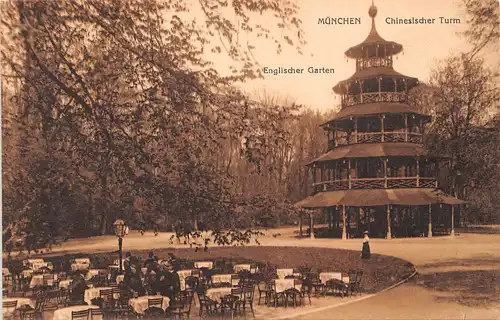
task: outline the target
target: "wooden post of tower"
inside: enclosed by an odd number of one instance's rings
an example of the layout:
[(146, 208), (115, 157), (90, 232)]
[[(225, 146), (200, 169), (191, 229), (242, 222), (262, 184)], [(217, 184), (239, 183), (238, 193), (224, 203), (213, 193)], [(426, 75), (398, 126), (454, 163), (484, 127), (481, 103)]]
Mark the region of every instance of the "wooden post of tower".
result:
[(391, 227), (390, 207), (390, 206), (391, 205), (387, 205), (386, 207), (387, 221), (387, 239), (390, 240), (392, 238)]
[(428, 211), (428, 237), (431, 238), (432, 236), (432, 206), (433, 205), (429, 204)]
[(345, 205), (342, 205), (342, 217), (343, 223), (342, 236), (342, 240), (346, 240), (347, 238), (346, 220), (346, 210)]

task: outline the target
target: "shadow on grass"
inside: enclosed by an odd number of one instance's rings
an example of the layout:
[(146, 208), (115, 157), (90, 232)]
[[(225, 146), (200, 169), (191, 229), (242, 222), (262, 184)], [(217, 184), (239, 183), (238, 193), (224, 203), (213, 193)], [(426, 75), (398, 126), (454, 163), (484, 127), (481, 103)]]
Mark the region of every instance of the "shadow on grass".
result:
[(455, 302), (470, 307), (497, 307), (500, 303), (500, 269), (495, 270), (458, 271), (433, 273), (429, 274), (420, 274), (414, 278), (413, 282), (427, 289), (440, 292), (436, 297), (437, 300), (443, 302)]

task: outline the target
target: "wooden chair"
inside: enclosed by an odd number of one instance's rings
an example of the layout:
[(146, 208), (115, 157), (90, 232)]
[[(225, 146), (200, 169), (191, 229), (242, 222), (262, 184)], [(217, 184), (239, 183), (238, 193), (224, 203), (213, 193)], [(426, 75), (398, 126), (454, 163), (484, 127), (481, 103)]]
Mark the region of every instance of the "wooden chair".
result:
[(313, 272), (306, 274), (306, 279), (310, 279), (311, 280), (311, 284), (314, 289), (314, 293), (315, 297), (322, 296), (324, 296), (324, 294), (326, 290), (326, 284), (321, 283), (319, 276), (319, 273)]
[(241, 279), (241, 277), (237, 274), (232, 274), (231, 277), (231, 286), (238, 286)]
[(287, 305), (290, 300), (293, 304), (294, 309), (297, 305), (297, 299), (299, 302), (299, 304), (302, 303), (302, 297), (301, 292), (299, 289), (295, 288), (303, 283), (300, 280), (294, 279), (294, 287), (289, 289), (285, 290), (284, 295), (285, 293), (285, 307), (289, 306)]
[(258, 284), (257, 287), (259, 296), (258, 300), (258, 304), (259, 306), (261, 301), (263, 294), (264, 296), (264, 302), (267, 306), (270, 302), (270, 296), (268, 296), (272, 293), (273, 289), (273, 286), (271, 281), (265, 281)]
[(304, 306), (305, 304), (305, 298), (307, 295), (310, 304), (312, 304), (311, 300), (311, 296), (313, 288), (313, 283), (311, 279), (307, 278), (306, 277), (303, 281), (302, 279), (302, 285), (300, 291)]
[(18, 301), (16, 300), (14, 301), (3, 301), (2, 304), (3, 308), (16, 308), (17, 306)]
[(113, 293), (113, 289), (104, 289), (99, 291), (102, 312), (108, 315), (112, 313), (115, 305), (114, 297)]
[(28, 309), (24, 308), (20, 309), (21, 315), (21, 319), (24, 320), (28, 320), (43, 319), (44, 311), (46, 300), (46, 294), (42, 294), (37, 297), (35, 304), (35, 309), (30, 308)]
[(255, 317), (255, 315), (253, 307), (255, 292), (255, 284), (253, 283), (249, 283), (248, 285), (247, 283), (243, 289), (243, 302), (242, 307), (243, 305), (243, 310), (246, 314), (246, 306), (248, 305), (249, 308), (252, 313), (253, 317)]
[(215, 301), (207, 297), (206, 294), (205, 290), (200, 290), (197, 292), (199, 303), (200, 303), (199, 312), (199, 316), (202, 318), (207, 315), (212, 315), (218, 312), (218, 303)]
[(101, 309), (90, 309), (90, 319), (94, 319), (94, 316), (99, 317), (102, 319), (104, 316), (103, 310)]
[(2, 304), (4, 312), (5, 312), (5, 309), (10, 309), (13, 311), (8, 313), (3, 313), (3, 318), (6, 319), (15, 319), (16, 317), (16, 310), (18, 302), (17, 300), (15, 301), (3, 301)]
[(193, 296), (193, 294), (189, 292), (185, 291), (184, 291), (177, 293), (172, 304), (171, 305), (170, 310), (170, 314), (177, 318), (185, 319), (184, 318), (190, 319), (190, 315)]
[(226, 312), (230, 312), (231, 316), (232, 320), (234, 316), (240, 309), (239, 308), (241, 304), (240, 300), (243, 296), (243, 291), (240, 287), (236, 287), (231, 289), (231, 294), (225, 296), (221, 298), (220, 310), (223, 316)]
[(148, 307), (145, 313), (146, 314), (148, 319), (153, 318), (161, 317), (164, 316), (163, 303), (163, 297), (159, 297), (161, 298), (152, 298), (148, 299)]
[(71, 319), (74, 320), (79, 320), (86, 319), (88, 320), (89, 318), (89, 310), (83, 310), (79, 311), (72, 311), (71, 315)]

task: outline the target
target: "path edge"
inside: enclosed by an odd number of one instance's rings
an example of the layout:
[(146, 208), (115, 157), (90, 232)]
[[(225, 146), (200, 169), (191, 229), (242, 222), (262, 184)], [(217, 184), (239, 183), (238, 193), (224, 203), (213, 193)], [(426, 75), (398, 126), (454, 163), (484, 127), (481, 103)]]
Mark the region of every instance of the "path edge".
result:
[(377, 296), (382, 293), (388, 291), (405, 283), (414, 277), (418, 273), (416, 266), (412, 264), (414, 268), (414, 272), (409, 276), (395, 284), (383, 289), (377, 293), (371, 294), (352, 300), (338, 304), (330, 306), (321, 307), (316, 309), (304, 311), (305, 312), (299, 312), (292, 315), (285, 316), (272, 318), (269, 320), (282, 320), (293, 319), (301, 316), (305, 316), (309, 314), (323, 311), (328, 310), (347, 305), (368, 299)]

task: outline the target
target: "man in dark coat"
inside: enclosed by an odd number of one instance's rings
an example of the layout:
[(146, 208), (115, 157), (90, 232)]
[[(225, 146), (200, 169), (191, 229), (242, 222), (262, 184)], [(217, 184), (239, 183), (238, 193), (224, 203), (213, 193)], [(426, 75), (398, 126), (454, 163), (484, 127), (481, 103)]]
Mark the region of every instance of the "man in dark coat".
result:
[(73, 280), (71, 283), (71, 293), (70, 300), (76, 302), (83, 303), (85, 290), (88, 288), (85, 281), (83, 274), (79, 271), (76, 271), (74, 275)]
[(180, 291), (180, 279), (177, 273), (173, 271), (173, 267), (170, 265), (165, 268), (162, 268), (161, 272), (160, 285), (160, 291), (161, 295), (169, 297), (171, 302), (173, 302), (175, 293)]

